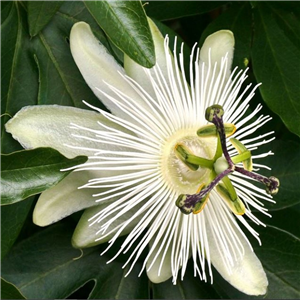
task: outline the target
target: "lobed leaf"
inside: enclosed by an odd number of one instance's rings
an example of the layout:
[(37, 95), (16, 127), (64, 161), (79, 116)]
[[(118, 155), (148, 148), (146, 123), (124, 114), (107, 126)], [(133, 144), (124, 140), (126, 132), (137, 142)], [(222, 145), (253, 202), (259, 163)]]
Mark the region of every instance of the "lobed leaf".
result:
[(33, 299), (47, 299), (51, 298), (62, 299), (67, 297), (86, 283), (90, 281), (95, 281), (94, 289), (90, 292), (89, 299), (148, 299), (148, 280), (144, 273), (141, 278), (137, 277), (140, 266), (139, 262), (135, 267), (128, 277), (123, 277), (129, 268), (122, 269), (122, 262), (117, 260), (111, 264), (105, 264), (109, 257), (99, 255), (103, 249), (94, 247), (84, 251), (81, 255), (79, 250), (73, 249), (70, 243), (73, 228), (69, 224), (60, 223), (40, 232), (19, 243), (3, 261), (2, 266), (2, 275), (4, 279), (14, 284), (26, 298)]
[(86, 9), (82, 2), (76, 2), (64, 3), (43, 31), (31, 38), (28, 31), (26, 11), (20, 2), (10, 2), (1, 3), (2, 9), (2, 25), (1, 30), (2, 40), (6, 42), (1, 44), (2, 49), (1, 104), (2, 117), (1, 124), (1, 148), (3, 153), (9, 153), (20, 149), (17, 143), (6, 133), (3, 126), (8, 118), (12, 116), (24, 106), (39, 104), (56, 104), (88, 108), (81, 102), (86, 99), (90, 104), (101, 107), (101, 103), (86, 84), (75, 63), (71, 54), (68, 39), (72, 25), (82, 19), (92, 25), (94, 32), (104, 45), (109, 46), (100, 29)]

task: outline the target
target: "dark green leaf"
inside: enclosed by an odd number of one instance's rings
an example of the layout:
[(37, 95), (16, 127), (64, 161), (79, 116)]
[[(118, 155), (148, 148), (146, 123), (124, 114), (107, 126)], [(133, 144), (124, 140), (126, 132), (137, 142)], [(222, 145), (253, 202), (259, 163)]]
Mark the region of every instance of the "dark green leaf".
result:
[(1, 209), (1, 260), (8, 253), (11, 248), (18, 237), (20, 232), (29, 213), (31, 209), (33, 202), (33, 198), (31, 198), (26, 201), (22, 201), (13, 205), (2, 206)]
[[(300, 297), (300, 239), (294, 236), (289, 233), (278, 228), (269, 226), (265, 229), (261, 228), (259, 231), (263, 245), (260, 247), (254, 244), (254, 249), (261, 261), (267, 274), (269, 281), (269, 289), (266, 298), (271, 299), (277, 298), (286, 299), (296, 299)], [(297, 223), (299, 220), (295, 220)]]
[[(87, 108), (81, 101), (85, 100), (99, 107), (100, 103), (86, 84), (75, 63), (71, 54), (68, 40), (71, 28), (78, 20), (69, 14), (58, 12), (46, 28), (31, 41), (34, 48), (33, 56), (39, 72), (39, 78), (40, 82), (37, 100), (37, 104), (57, 104)], [(97, 28), (93, 29), (99, 39), (105, 43), (101, 31)], [(80, 9), (84, 9), (83, 5)]]
[(63, 3), (63, 1), (29, 1), (27, 6), (28, 10), (28, 16), (29, 32), (32, 37), (38, 34), (50, 21), (54, 15)]
[(26, 15), (23, 10), (17, 2), (10, 1), (8, 5), (4, 8), (10, 12), (6, 15), (6, 19), (2, 20), (1, 35), (2, 42), (1, 47), (1, 67), (2, 71), (1, 78), (1, 102), (2, 114), (7, 113), (12, 116), (25, 105), (32, 105), (36, 103), (38, 92), (38, 73), (36, 68), (36, 64), (33, 57), (30, 53), (31, 44), (26, 21)]
[(28, 197), (39, 193), (56, 184), (71, 172), (69, 171), (61, 172), (60, 169), (68, 168), (85, 162), (87, 158), (83, 156), (79, 156), (73, 159), (68, 159), (66, 158), (56, 150), (49, 148), (39, 148), (31, 150), (25, 150), (6, 155), (2, 155), (1, 160), (2, 164), (1, 185), (1, 204), (4, 205), (11, 204), (27, 198)]
[(29, 37), (26, 19), (26, 13), (22, 7), (18, 2), (10, 2), (5, 8), (7, 18), (3, 20), (2, 31), (2, 40), (6, 42), (2, 44), (2, 87), (1, 91), (2, 99), (2, 114), (6, 113), (11, 117), (24, 106), (39, 104), (57, 104), (87, 108), (82, 102), (83, 99), (96, 106), (101, 106), (100, 102), (86, 84), (77, 67), (72, 57), (68, 41), (71, 28), (74, 23), (83, 20), (90, 24), (94, 32), (105, 46), (107, 42), (98, 26), (86, 9), (83, 2), (66, 2), (56, 14), (46, 28), (34, 38)]
[(155, 63), (155, 59), (154, 46), (151, 34), (145, 13), (140, 1), (87, 1), (84, 3), (97, 22), (114, 44), (132, 59), (141, 65), (148, 68), (152, 67)]
[(300, 104), (299, 100), (300, 90), (300, 75), (299, 71), (300, 67), (300, 46), (299, 42), (300, 21), (293, 16), (291, 10), (286, 18), (287, 13), (280, 10), (273, 10), (271, 5), (266, 2), (262, 2), (254, 9), (255, 31), (253, 42), (252, 60), (254, 73), (258, 82), (262, 82), (263, 84), (260, 89), (263, 99), (273, 111), (279, 115), (290, 131), (300, 136)]
[(266, 207), (271, 210), (276, 210), (283, 209), (290, 206), (300, 203), (299, 192), (300, 188), (299, 184), (300, 180), (300, 144), (295, 142), (274, 140), (272, 143), (262, 147), (261, 146), (262, 152), (268, 152), (270, 149), (275, 155), (264, 158), (262, 162), (264, 164), (271, 167), (273, 169), (269, 171), (262, 170), (259, 172), (267, 176), (273, 176), (277, 177), (280, 181), (280, 185), (278, 194), (273, 197), (277, 204), (272, 204), (265, 202)]
[(231, 7), (212, 22), (211, 22), (203, 33), (200, 40), (199, 44), (202, 45), (206, 37), (211, 34), (217, 31), (226, 29), (230, 30), (234, 33), (235, 41), (235, 47), (233, 63), (233, 68), (237, 66), (240, 68), (244, 68), (247, 66), (250, 59), (252, 31), (252, 17), (249, 3), (247, 2), (242, 4), (240, 3), (233, 3)]
[(1, 278), (1, 299), (25, 299), (25, 298), (14, 285), (8, 282)]
[(1, 1), (1, 24), (6, 20), (11, 10), (11, 3), (7, 1)]
[(158, 20), (167, 20), (179, 18), (193, 15), (202, 14), (213, 10), (227, 3), (228, 2), (216, 1), (149, 1), (145, 1), (145, 9), (148, 16), (154, 18)]
[(148, 299), (148, 280), (145, 273), (140, 277), (137, 277), (141, 266), (138, 262), (128, 277), (124, 278), (124, 274), (128, 271), (128, 267), (122, 269), (123, 263), (117, 260), (110, 264), (106, 264), (109, 258), (112, 254), (102, 256), (98, 255), (104, 250), (105, 245), (100, 248), (92, 248), (85, 250), (82, 256), (79, 251), (71, 247), (72, 227), (61, 223), (50, 227), (19, 243), (2, 262), (2, 277), (13, 283), (27, 298), (34, 299), (47, 299), (51, 298), (62, 299), (66, 297), (86, 283), (91, 280), (95, 282), (95, 286), (90, 294), (89, 299)]
[(299, 17), (300, 10), (299, 1), (297, 0), (271, 0), (273, 1), (266, 0), (262, 0), (267, 3), (272, 4), (272, 7), (277, 8), (283, 11), (284, 10), (288, 11), (290, 14), (291, 12), (297, 14)]

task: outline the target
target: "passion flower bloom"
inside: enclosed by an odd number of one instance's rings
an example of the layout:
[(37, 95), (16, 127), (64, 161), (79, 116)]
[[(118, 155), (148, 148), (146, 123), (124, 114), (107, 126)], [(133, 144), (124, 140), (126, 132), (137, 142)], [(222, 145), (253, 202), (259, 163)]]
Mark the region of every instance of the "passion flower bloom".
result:
[[(141, 272), (145, 269), (150, 280), (156, 284), (172, 277), (174, 284), (186, 274), (188, 260), (193, 259), (194, 275), (205, 281), (210, 277), (212, 283), (212, 264), (229, 283), (246, 294), (255, 295), (265, 294), (268, 283), (264, 270), (242, 229), (246, 228), (260, 243), (259, 236), (247, 221), (265, 226), (251, 213), (251, 208), (268, 215), (261, 201), (273, 201), (271, 195), (276, 193), (279, 183), (274, 177), (266, 178), (251, 171), (266, 166), (256, 163), (257, 160), (271, 154), (271, 152), (252, 155), (251, 151), (273, 139), (265, 140), (272, 132), (255, 136), (255, 132), (270, 120), (269, 116), (257, 116), (261, 105), (249, 113), (249, 103), (257, 87), (242, 87), (247, 77), (247, 71), (231, 70), (234, 47), (233, 33), (224, 29), (207, 37), (201, 49), (194, 47), (190, 56), (189, 85), (184, 70), (183, 53), (172, 55), (168, 45), (168, 37), (163, 38), (156, 26), (149, 20), (155, 46), (157, 62), (152, 69), (143, 68), (125, 55), (123, 69), (93, 35), (89, 25), (82, 22), (75, 24), (71, 32), (70, 40), (72, 55), (86, 82), (111, 113), (95, 107), (93, 111), (55, 105), (25, 107), (6, 124), (6, 129), (26, 148), (53, 147), (69, 158), (86, 154), (89, 158), (85, 164), (74, 167), (74, 171), (57, 185), (42, 193), (35, 207), (33, 219), (37, 225), (46, 226), (80, 210), (85, 209), (73, 235), (72, 244), (80, 249), (109, 241), (108, 250), (120, 236), (128, 234), (115, 258), (123, 252), (132, 252), (127, 262), (130, 272), (143, 251), (148, 251)], [(266, 185), (266, 190), (253, 184), (253, 179)]]

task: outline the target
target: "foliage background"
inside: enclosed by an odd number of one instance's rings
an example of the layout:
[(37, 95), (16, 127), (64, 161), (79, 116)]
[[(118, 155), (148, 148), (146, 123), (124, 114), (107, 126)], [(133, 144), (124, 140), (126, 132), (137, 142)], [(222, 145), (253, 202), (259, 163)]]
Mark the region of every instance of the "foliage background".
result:
[(79, 163), (66, 159), (51, 149), (41, 149), (26, 151), (4, 131), (4, 123), (23, 107), (28, 105), (57, 104), (87, 108), (82, 104), (82, 98), (94, 105), (101, 105), (83, 80), (71, 56), (69, 48), (69, 33), (73, 24), (79, 21), (87, 21), (97, 36), (122, 65), (123, 51), (144, 66), (151, 67), (155, 61), (150, 33), (141, 26), (145, 19), (144, 10), (157, 24), (164, 34), (168, 33), (172, 40), (176, 34), (185, 44), (185, 59), (189, 60), (189, 52), (195, 41), (201, 45), (207, 35), (219, 29), (229, 29), (234, 32), (236, 43), (234, 65), (241, 68), (250, 67), (248, 82), (263, 82), (251, 104), (250, 110), (259, 103), (264, 103), (263, 113), (271, 115), (274, 119), (264, 127), (264, 131), (275, 130), (276, 141), (272, 143), (272, 150), (276, 155), (265, 159), (263, 163), (273, 167), (272, 174), (281, 180), (281, 190), (275, 197), (277, 205), (267, 205), (273, 215), (272, 219), (260, 217), (268, 226), (264, 228), (255, 228), (260, 234), (264, 246), (259, 247), (256, 241), (252, 241), (257, 256), (261, 259), (269, 280), (269, 289), (264, 298), (296, 299), (300, 297), (300, 204), (300, 52), (300, 7), (297, 2), (281, 1), (276, 2), (182, 1), (150, 1), (143, 3), (136, 1), (119, 1), (115, 2), (99, 1), (42, 1), (1, 1), (1, 129), (2, 171), (1, 232), (2, 298), (12, 299), (31, 298), (142, 298), (167, 298), (178, 299), (201, 298), (256, 298), (244, 295), (233, 288), (214, 271), (214, 285), (201, 282), (194, 275), (190, 267), (184, 280), (173, 286), (170, 280), (161, 284), (151, 284), (145, 274), (136, 278), (141, 266), (139, 262), (127, 278), (122, 277), (127, 272), (121, 268), (127, 256), (120, 257), (111, 264), (105, 264), (113, 250), (100, 257), (99, 253), (106, 245), (91, 248), (84, 251), (83, 255), (71, 246), (71, 236), (81, 213), (77, 213), (47, 228), (39, 228), (32, 223), (31, 215), (39, 193), (61, 180), (63, 175), (59, 171), (60, 167)]

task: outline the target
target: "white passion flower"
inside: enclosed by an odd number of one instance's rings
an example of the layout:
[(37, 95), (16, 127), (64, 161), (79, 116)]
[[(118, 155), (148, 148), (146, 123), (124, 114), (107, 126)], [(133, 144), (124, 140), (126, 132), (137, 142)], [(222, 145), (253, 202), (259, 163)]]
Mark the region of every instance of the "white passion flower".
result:
[[(74, 108), (57, 106), (36, 106), (23, 108), (5, 127), (26, 148), (53, 147), (69, 158), (86, 154), (89, 158), (87, 163), (75, 167), (73, 172), (57, 185), (42, 193), (34, 210), (33, 221), (40, 226), (46, 226), (82, 209), (86, 209), (79, 222), (73, 236), (72, 244), (80, 249), (109, 241), (108, 250), (119, 236), (128, 234), (115, 258), (123, 252), (132, 252), (127, 262), (130, 272), (141, 253), (149, 248), (141, 272), (145, 269), (150, 280), (156, 284), (172, 278), (174, 284), (185, 275), (189, 258), (193, 261), (194, 275), (205, 281), (212, 276), (211, 264), (234, 287), (248, 295), (261, 295), (266, 293), (268, 282), (262, 266), (255, 254), (242, 228), (246, 228), (260, 243), (259, 236), (247, 221), (266, 226), (251, 213), (251, 208), (269, 216), (261, 201), (273, 201), (271, 195), (277, 193), (279, 182), (275, 177), (267, 178), (252, 172), (252, 168), (268, 167), (255, 162), (271, 153), (251, 155), (251, 151), (273, 139), (266, 140), (273, 132), (253, 137), (253, 133), (272, 118), (268, 116), (257, 116), (261, 105), (247, 115), (250, 100), (258, 86), (241, 88), (247, 77), (246, 71), (231, 70), (234, 45), (234, 35), (228, 30), (218, 31), (207, 38), (200, 50), (194, 46), (191, 53), (188, 85), (183, 66), (183, 53), (171, 55), (168, 45), (168, 36), (164, 39), (153, 22), (149, 20), (155, 46), (157, 64), (151, 69), (143, 68), (125, 56), (124, 70), (93, 35), (89, 26), (82, 22), (75, 24), (71, 32), (70, 40), (72, 55), (86, 82), (111, 113), (92, 107), (96, 112)], [(266, 189), (259, 188), (250, 181), (255, 180), (265, 185)]]

